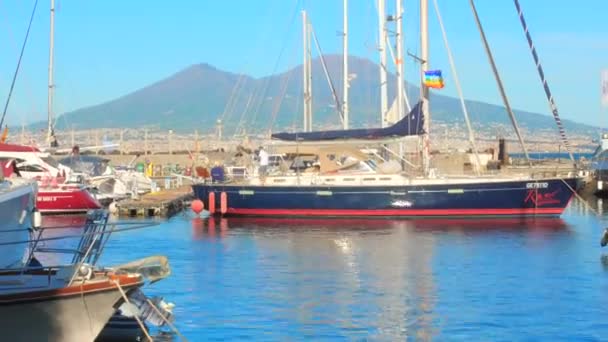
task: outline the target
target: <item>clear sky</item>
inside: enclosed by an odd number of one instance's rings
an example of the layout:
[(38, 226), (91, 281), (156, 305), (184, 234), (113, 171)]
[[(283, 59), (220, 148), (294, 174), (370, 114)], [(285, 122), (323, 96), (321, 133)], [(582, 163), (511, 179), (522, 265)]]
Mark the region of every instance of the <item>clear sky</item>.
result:
[[(301, 61), (301, 27), (300, 10), (306, 7), (325, 53), (341, 53), (342, 0), (183, 0), (177, 1), (57, 0), (55, 43), (56, 112), (60, 113), (103, 102), (125, 94), (168, 76), (192, 64), (205, 62), (224, 70), (262, 76), (294, 66)], [(520, 0), (562, 117), (595, 125), (600, 124), (599, 74), (602, 68), (608, 68), (608, 27), (605, 23), (608, 12), (608, 0)], [(512, 1), (508, 0), (477, 0), (477, 6), (513, 106), (520, 109), (550, 114), (547, 104)], [(500, 100), (467, 0), (439, 0), (466, 98), (499, 104)], [(46, 94), (49, 36), (49, 0), (40, 0), (8, 117), (9, 126), (46, 118)], [(3, 108), (34, 0), (0, 0), (0, 100)], [(350, 53), (377, 61), (377, 14), (374, 0), (351, 0), (349, 5)], [(456, 95), (445, 51), (431, 0), (430, 5), (431, 67), (444, 70), (447, 84), (443, 94)], [(404, 0), (406, 47), (414, 54), (419, 50), (418, 27), (419, 0)], [(406, 64), (406, 78), (417, 83), (418, 75), (415, 62), (409, 58)], [(389, 11), (394, 7), (394, 1), (387, 0)]]

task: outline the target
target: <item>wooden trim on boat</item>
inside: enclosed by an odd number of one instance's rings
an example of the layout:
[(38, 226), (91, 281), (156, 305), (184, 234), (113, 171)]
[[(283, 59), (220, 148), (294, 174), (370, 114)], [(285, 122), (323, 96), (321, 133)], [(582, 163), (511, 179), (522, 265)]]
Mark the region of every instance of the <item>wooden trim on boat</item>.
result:
[(132, 288), (143, 286), (144, 282), (142, 275), (125, 274), (123, 275), (107, 275), (105, 280), (100, 281), (88, 280), (83, 283), (75, 281), (72, 286), (56, 289), (36, 291), (32, 291), (21, 293), (4, 295), (0, 295), (0, 306), (5, 305), (9, 305), (20, 304), (26, 302), (35, 302), (62, 299), (68, 297), (110, 291), (117, 291), (117, 287), (113, 280), (117, 280), (123, 289), (128, 290)]

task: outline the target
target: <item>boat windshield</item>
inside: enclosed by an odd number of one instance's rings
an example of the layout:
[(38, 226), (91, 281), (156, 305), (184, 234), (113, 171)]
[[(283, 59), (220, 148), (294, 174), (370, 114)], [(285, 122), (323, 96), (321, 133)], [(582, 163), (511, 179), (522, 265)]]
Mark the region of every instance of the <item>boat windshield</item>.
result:
[(373, 171), (375, 170), (369, 162), (370, 161), (358, 161), (349, 166), (340, 169), (341, 172), (347, 171), (368, 172)]
[(377, 165), (375, 161), (371, 159), (369, 159), (366, 161), (368, 165), (369, 165), (372, 170), (377, 170)]
[(58, 168), (59, 166), (59, 164), (53, 157), (49, 156), (47, 157), (42, 157), (41, 159), (46, 163), (51, 166), (55, 168)]

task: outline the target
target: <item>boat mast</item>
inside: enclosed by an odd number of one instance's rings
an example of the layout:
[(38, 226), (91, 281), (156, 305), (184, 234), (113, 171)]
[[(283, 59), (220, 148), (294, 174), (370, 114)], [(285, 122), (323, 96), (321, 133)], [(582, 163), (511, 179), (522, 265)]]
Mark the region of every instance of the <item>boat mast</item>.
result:
[(424, 119), (423, 124), (424, 133), (422, 137), (422, 148), (423, 170), (425, 175), (429, 175), (430, 165), (429, 141), (430, 129), (430, 123), (431, 119), (429, 107), (429, 88), (424, 83), (424, 77), (425, 73), (428, 69), (429, 62), (428, 35), (428, 0), (420, 0), (420, 22), (421, 44), (421, 94), (421, 100), (422, 104), (421, 108)]
[(379, 65), (380, 79), (380, 101), (381, 123), (381, 127), (387, 127), (388, 123), (388, 118), (386, 117), (388, 110), (387, 79), (387, 72), (386, 68), (387, 64), (386, 45), (386, 23), (385, 0), (378, 0), (379, 39), (380, 67)]
[[(403, 42), (402, 21), (403, 15), (402, 4), (402, 0), (396, 0), (396, 38), (396, 52), (397, 54), (396, 59), (397, 85), (397, 116), (398, 120), (402, 119), (404, 115), (403, 107), (404, 103), (404, 93), (403, 56)], [(400, 158), (403, 158), (404, 150), (404, 146), (403, 142), (399, 142), (399, 154)]]
[(396, 56), (397, 86), (397, 103), (398, 119), (404, 118), (403, 117), (404, 91), (403, 64), (402, 29), (402, 0), (396, 0), (396, 38)]
[(307, 61), (308, 83), (308, 89), (307, 91), (309, 96), (308, 99), (308, 122), (309, 126), (307, 130), (312, 131), (313, 123), (313, 118), (312, 114), (313, 108), (312, 77), (312, 43), (311, 45), (312, 37), (312, 23), (307, 19), (306, 31), (307, 35)]
[(303, 120), (304, 128), (305, 132), (311, 131), (311, 125), (312, 127), (311, 118), (311, 112), (310, 103), (311, 97), (309, 79), (309, 65), (309, 54), (310, 50), (309, 29), (306, 11), (304, 9), (302, 12), (303, 48), (303, 62), (302, 66), (303, 70), (303, 78), (304, 100), (303, 106), (304, 116)]
[(53, 143), (54, 139), (53, 118), (53, 114), (52, 110), (53, 106), (53, 94), (54, 86), (53, 75), (53, 71), (54, 43), (54, 21), (55, 1), (51, 0), (50, 9), (50, 37), (48, 75), (48, 98), (47, 109), (48, 113), (47, 132), (47, 143), (50, 147)]
[(348, 93), (348, 75), (349, 77), (348, 70), (348, 0), (343, 0), (343, 108), (342, 106), (343, 114), (343, 128), (348, 130), (349, 126), (349, 116)]

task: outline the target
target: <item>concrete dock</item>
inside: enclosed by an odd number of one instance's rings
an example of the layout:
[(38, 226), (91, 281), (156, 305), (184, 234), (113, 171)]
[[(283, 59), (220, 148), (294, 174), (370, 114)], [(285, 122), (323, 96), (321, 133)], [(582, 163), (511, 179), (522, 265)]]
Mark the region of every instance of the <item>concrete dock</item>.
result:
[(149, 193), (141, 196), (137, 199), (129, 199), (117, 203), (118, 214), (122, 217), (163, 217), (167, 218), (174, 215), (188, 206), (193, 197), (192, 189), (188, 184), (182, 187), (162, 190), (154, 193)]

